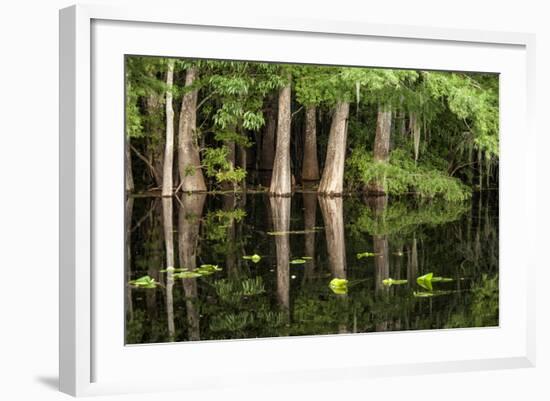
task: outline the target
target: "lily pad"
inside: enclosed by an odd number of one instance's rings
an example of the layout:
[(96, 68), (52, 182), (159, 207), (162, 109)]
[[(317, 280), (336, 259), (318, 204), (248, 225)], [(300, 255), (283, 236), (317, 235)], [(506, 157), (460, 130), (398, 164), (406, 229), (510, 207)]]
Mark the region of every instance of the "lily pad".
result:
[(184, 279), (195, 278), (203, 276), (204, 275), (197, 271), (185, 271), (183, 272), (176, 273), (172, 276), (176, 279)]
[(135, 287), (140, 288), (144, 288), (148, 289), (155, 288), (157, 287), (159, 283), (153, 278), (149, 277), (151, 276), (146, 275), (135, 280), (132, 280), (128, 283)]
[(408, 282), (408, 280), (404, 279), (396, 279), (388, 278), (383, 280), (382, 279), (382, 283), (387, 286), (397, 285), (401, 285), (409, 283)]
[(421, 287), (430, 291), (434, 290), (433, 289), (432, 282), (433, 277), (433, 273), (431, 272), (417, 278), (417, 284)]
[(331, 280), (329, 284), (329, 288), (336, 294), (341, 295), (347, 294), (348, 290), (348, 280), (345, 279), (335, 278)]
[(375, 253), (367, 252), (363, 252), (361, 253), (357, 253), (356, 257), (358, 258), (356, 259), (361, 259), (363, 258), (375, 256)]
[(173, 273), (187, 271), (189, 270), (185, 268), (180, 268), (168, 267), (168, 268), (160, 270), (158, 271), (162, 273), (173, 272)]
[(432, 297), (450, 294), (454, 292), (452, 291), (420, 291), (418, 292), (414, 291), (413, 294), (414, 297), (421, 298)]
[(300, 258), (307, 261), (308, 260), (312, 260), (313, 258), (309, 256), (303, 256)]
[(222, 269), (217, 266), (219, 265), (206, 264), (202, 264), (197, 271), (200, 275), (209, 275), (222, 270)]
[(263, 258), (259, 255), (256, 254), (252, 255), (246, 255), (242, 257), (242, 258), (246, 260), (250, 260), (254, 263), (257, 263)]
[(291, 264), (295, 265), (307, 263), (306, 262), (304, 259), (293, 259), (295, 260), (291, 260), (290, 263)]

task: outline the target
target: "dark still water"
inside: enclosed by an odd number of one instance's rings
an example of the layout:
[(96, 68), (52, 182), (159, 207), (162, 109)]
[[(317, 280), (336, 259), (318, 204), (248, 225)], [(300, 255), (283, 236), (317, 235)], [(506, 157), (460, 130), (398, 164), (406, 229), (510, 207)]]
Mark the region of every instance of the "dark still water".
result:
[(126, 343), (131, 344), (197, 340), (210, 340), (407, 330), (498, 326), (498, 193), (475, 194), (470, 202), (456, 204), (445, 202), (420, 203), (411, 199), (403, 200), (353, 197), (335, 198), (320, 197), (313, 193), (296, 193), (290, 198), (270, 197), (262, 193), (180, 195), (172, 198), (144, 197), (129, 197), (127, 203), (127, 251)]

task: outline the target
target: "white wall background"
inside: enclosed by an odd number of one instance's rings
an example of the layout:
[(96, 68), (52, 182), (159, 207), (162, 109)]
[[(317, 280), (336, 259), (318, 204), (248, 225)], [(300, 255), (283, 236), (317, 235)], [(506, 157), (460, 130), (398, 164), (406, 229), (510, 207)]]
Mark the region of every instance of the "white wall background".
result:
[[(0, 6), (0, 272), (0, 398), (7, 400), (59, 400), (69, 398), (57, 392), (58, 272), (58, 9), (73, 4), (71, 0), (4, 0)], [(230, 14), (256, 13), (332, 19), (363, 19), (370, 22), (528, 32), (537, 33), (537, 77), (538, 185), (536, 193), (538, 205), (538, 233), (525, 233), (537, 241), (539, 260), (537, 276), (537, 332), (538, 364), (534, 369), (374, 379), (361, 382), (340, 382), (286, 386), (282, 383), (271, 388), (252, 387), (247, 391), (226, 390), (192, 394), (170, 393), (134, 396), (102, 397), (107, 400), (172, 400), (193, 397), (200, 400), (313, 399), (320, 400), (376, 398), (418, 400), (513, 399), (550, 400), (550, 387), (546, 384), (550, 378), (550, 318), (546, 308), (550, 303), (547, 287), (550, 277), (547, 260), (549, 212), (543, 209), (550, 194), (547, 186), (550, 169), (546, 163), (550, 142), (547, 121), (549, 106), (545, 95), (550, 88), (550, 14), (545, 7), (545, 1), (528, 0), (509, 2), (494, 0), (462, 0), (458, 1), (402, 0), (371, 1), (367, 0), (309, 1), (276, 0), (269, 2), (236, 0), (168, 1), (148, 1), (156, 7), (175, 3), (191, 12)], [(95, 0), (96, 3), (135, 4), (139, 0)]]

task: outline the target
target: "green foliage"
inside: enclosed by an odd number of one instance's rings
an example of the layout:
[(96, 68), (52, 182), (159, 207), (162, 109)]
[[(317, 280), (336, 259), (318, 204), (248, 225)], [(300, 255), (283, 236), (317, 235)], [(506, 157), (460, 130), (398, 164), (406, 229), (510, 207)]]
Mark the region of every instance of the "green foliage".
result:
[(407, 284), (408, 282), (408, 280), (404, 279), (396, 279), (389, 278), (382, 280), (382, 282), (385, 286), (400, 285)]
[(367, 252), (360, 252), (362, 253), (357, 253), (356, 256), (357, 259), (361, 259), (373, 256), (375, 256), (375, 253)]
[(149, 289), (153, 289), (157, 287), (159, 283), (153, 278), (149, 277), (151, 276), (146, 275), (139, 278), (138, 279), (129, 281), (129, 284), (137, 288)]
[(436, 168), (436, 162), (415, 163), (414, 159), (406, 152), (400, 149), (395, 150), (391, 153), (389, 163), (374, 161), (371, 154), (355, 149), (345, 163), (348, 168), (346, 175), (348, 185), (354, 187), (367, 185), (373, 182), (382, 183), (384, 190), (391, 195), (403, 195), (411, 193), (424, 198), (430, 198), (441, 197), (448, 201), (456, 202), (468, 199), (471, 195), (471, 190), (457, 179)]
[(259, 255), (256, 254), (252, 255), (246, 255), (242, 257), (243, 259), (247, 260), (251, 260), (251, 261), (256, 264), (263, 258)]
[(234, 167), (232, 163), (228, 161), (229, 149), (225, 146), (217, 148), (208, 148), (203, 151), (203, 164), (206, 170), (206, 175), (209, 177), (215, 177), (216, 183), (220, 184), (226, 182), (237, 184), (245, 179), (246, 175), (246, 171), (239, 167)]
[(329, 283), (329, 287), (333, 292), (334, 293), (338, 295), (343, 295), (347, 294), (348, 290), (348, 280), (344, 279), (337, 278), (333, 278)]

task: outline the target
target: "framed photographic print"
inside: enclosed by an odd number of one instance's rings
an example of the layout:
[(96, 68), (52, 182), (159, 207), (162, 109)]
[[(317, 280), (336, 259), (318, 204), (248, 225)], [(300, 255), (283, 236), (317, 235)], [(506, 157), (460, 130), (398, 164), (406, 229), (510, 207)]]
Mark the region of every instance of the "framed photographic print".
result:
[(344, 22), (266, 18), (242, 20), (136, 8), (117, 9), (101, 6), (73, 6), (60, 12), (60, 236), (60, 388), (73, 395), (203, 388), (298, 380), (361, 379), (375, 376), (533, 366), (535, 356), (531, 243), (523, 234), (533, 224), (534, 202), (522, 188), (533, 184), (535, 135), (532, 131), (534, 37), (524, 34), (468, 31)]

